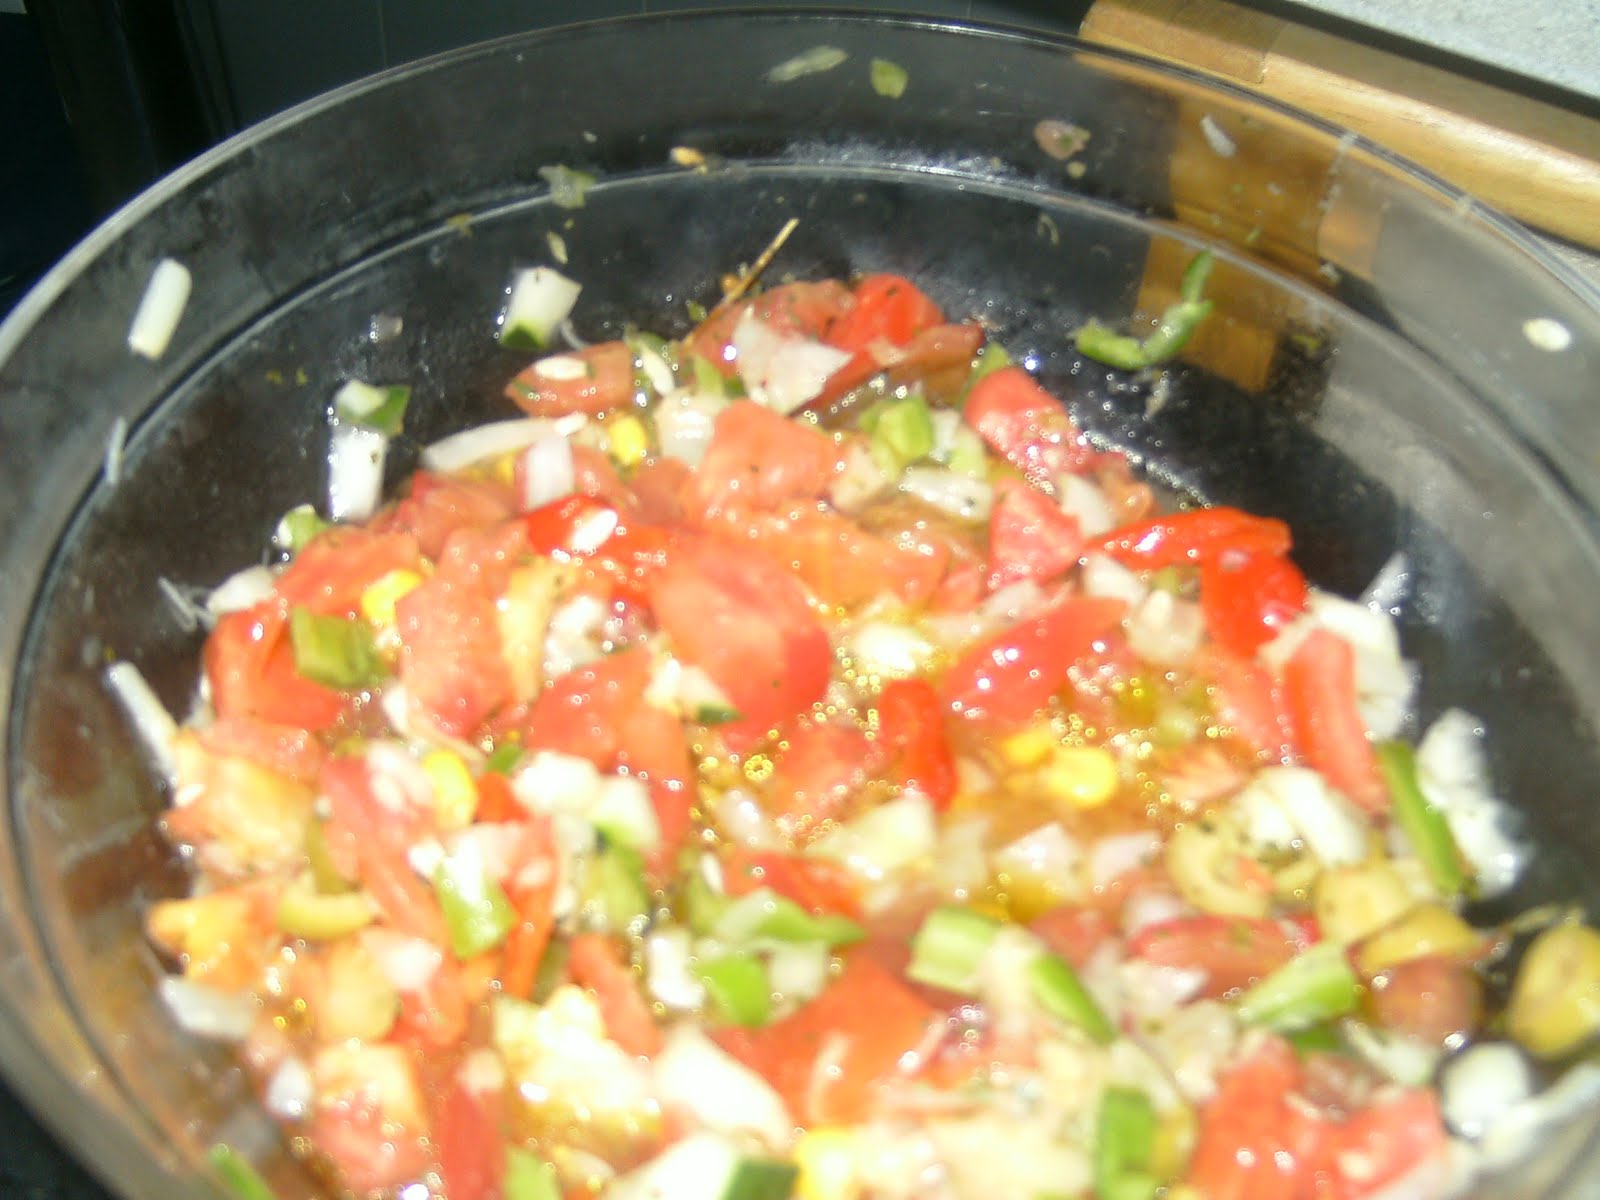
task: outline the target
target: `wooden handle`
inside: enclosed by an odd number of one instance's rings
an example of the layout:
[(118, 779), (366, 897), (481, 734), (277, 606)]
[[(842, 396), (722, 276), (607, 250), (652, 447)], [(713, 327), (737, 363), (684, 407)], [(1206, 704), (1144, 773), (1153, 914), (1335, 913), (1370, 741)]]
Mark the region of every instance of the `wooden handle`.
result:
[(1600, 248), (1600, 122), (1552, 105), (1221, 0), (1096, 0), (1082, 24), (1081, 35), (1089, 41), (1139, 52), (1218, 75), (1346, 127), (1417, 162), (1476, 197), (1532, 225), (1591, 248)]

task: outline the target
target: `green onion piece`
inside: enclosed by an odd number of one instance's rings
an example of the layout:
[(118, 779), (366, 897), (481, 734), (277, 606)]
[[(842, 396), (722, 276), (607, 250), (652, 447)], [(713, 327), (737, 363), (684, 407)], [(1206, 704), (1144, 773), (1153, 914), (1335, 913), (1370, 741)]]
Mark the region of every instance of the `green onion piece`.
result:
[(322, 820), (313, 818), (307, 825), (305, 839), (305, 850), (312, 879), (317, 891), (326, 894), (338, 894), (352, 891), (355, 886), (354, 882), (344, 877), (337, 868), (327, 845), (325, 829)]
[(732, 944), (741, 944), (761, 939), (791, 943), (819, 942), (831, 946), (854, 944), (864, 938), (866, 932), (855, 922), (836, 914), (812, 914), (796, 903), (765, 888), (759, 888), (740, 897), (725, 907), (716, 919), (712, 932), (719, 939)]
[(1057, 955), (1042, 952), (1029, 966), (1029, 980), (1033, 998), (1047, 1013), (1059, 1020), (1077, 1026), (1099, 1044), (1109, 1044), (1116, 1039), (1116, 1028), (1085, 987), (1070, 964)]
[(873, 58), (870, 65), (870, 78), (873, 89), (878, 95), (892, 99), (899, 99), (904, 93), (909, 81), (909, 74), (903, 67), (889, 60)]
[(397, 436), (401, 432), (404, 417), (411, 395), (411, 387), (402, 385), (380, 387), (353, 380), (344, 384), (334, 396), (335, 414), (341, 422), (361, 426), (389, 437)]
[(1210, 250), (1204, 250), (1196, 255), (1188, 264), (1181, 278), (1179, 292), (1180, 300), (1186, 302), (1199, 302), (1202, 298), (1214, 264), (1214, 256)]
[(1353, 1011), (1359, 1002), (1359, 982), (1347, 960), (1343, 947), (1331, 942), (1321, 942), (1313, 946), (1250, 988), (1239, 998), (1237, 1012), (1242, 1022), (1284, 1032), (1300, 1030)]
[(711, 886), (697, 862), (684, 873), (684, 882), (680, 897), (680, 916), (696, 936), (710, 936), (725, 913), (733, 903), (729, 897)]
[(1404, 834), (1413, 852), (1423, 864), (1433, 884), (1447, 897), (1458, 895), (1465, 889), (1467, 878), (1446, 816), (1427, 800), (1419, 787), (1414, 752), (1403, 742), (1391, 741), (1380, 744), (1376, 749), (1378, 763), (1391, 797), (1393, 818)]
[(596, 177), (592, 174), (559, 164), (538, 167), (538, 173), (549, 185), (551, 202), (559, 208), (576, 209), (584, 206), (587, 191), (595, 185)]
[(458, 854), (443, 858), (434, 873), (433, 882), (445, 919), (453, 951), (457, 958), (464, 960), (486, 952), (501, 944), (517, 920), (517, 915), (499, 883), (489, 876), (476, 855)]
[(804, 76), (828, 71), (837, 67), (847, 60), (848, 54), (842, 49), (825, 45), (818, 45), (776, 65), (767, 72), (767, 81), (777, 84), (791, 82)]
[(589, 860), (584, 877), (586, 906), (598, 912), (608, 930), (623, 933), (638, 930), (648, 920), (651, 909), (650, 894), (645, 882), (643, 857), (633, 848), (620, 842), (612, 842)]
[(297, 883), (285, 889), (278, 906), (276, 917), (278, 928), (293, 937), (309, 940), (333, 940), (355, 932), (370, 924), (376, 918), (376, 909), (365, 892), (353, 891), (329, 894), (316, 891), (308, 878), (303, 885)]
[(1300, 1029), (1289, 1031), (1285, 1036), (1297, 1053), (1302, 1056), (1317, 1052), (1348, 1053), (1348, 1048), (1340, 1035), (1336, 1026), (1330, 1023), (1319, 1023)]
[(975, 479), (986, 479), (988, 475), (989, 453), (981, 437), (966, 424), (958, 426), (945, 464), (952, 470)]
[(505, 1169), (501, 1190), (504, 1200), (561, 1200), (561, 1190), (554, 1169), (548, 1162), (517, 1146), (507, 1147)]
[(1188, 341), (1197, 327), (1211, 312), (1214, 306), (1211, 300), (1182, 301), (1166, 309), (1158, 320), (1157, 329), (1142, 342), (1140, 347), (1146, 367), (1167, 361), (1179, 352)]
[(697, 324), (705, 321), (709, 314), (707, 308), (699, 302), (691, 299), (685, 301), (685, 310), (690, 319)]
[(930, 912), (911, 941), (912, 956), (906, 972), (911, 980), (963, 994), (976, 992), (981, 964), (1000, 927), (997, 922), (972, 910), (946, 905)]
[(691, 355), (689, 360), (694, 390), (698, 393), (716, 396), (730, 396), (730, 380), (720, 372), (711, 360), (697, 354)]
[(233, 1196), (240, 1200), (276, 1200), (275, 1194), (251, 1163), (225, 1143), (217, 1143), (210, 1148), (207, 1157), (213, 1170)]
[(740, 1158), (722, 1192), (720, 1200), (788, 1200), (792, 1193), (798, 1176), (798, 1166), (791, 1162), (773, 1159), (746, 1158)]
[(1095, 1193), (1100, 1200), (1145, 1200), (1154, 1195), (1158, 1182), (1148, 1171), (1156, 1136), (1157, 1118), (1153, 1105), (1145, 1092), (1125, 1087), (1108, 1087), (1103, 1094), (1097, 1120), (1094, 1166)]
[(1074, 344), (1078, 352), (1089, 358), (1115, 368), (1131, 371), (1138, 370), (1148, 365), (1143, 348), (1137, 339), (1116, 333), (1092, 318), (1074, 333)]
[(740, 720), (742, 715), (738, 710), (727, 705), (707, 703), (698, 706), (694, 709), (692, 718), (695, 723), (706, 726), (713, 726), (730, 723)]
[(973, 361), (968, 377), (963, 386), (963, 399), (978, 382), (987, 376), (1012, 364), (1012, 358), (1002, 345), (995, 342), (987, 342), (979, 350)]
[(285, 552), (292, 554), (298, 553), (321, 532), (330, 527), (330, 523), (323, 519), (311, 504), (302, 504), (286, 512), (280, 520), (274, 532), (273, 539), (276, 545)]
[(378, 653), (371, 628), (363, 621), (319, 614), (305, 607), (295, 606), (290, 613), (290, 638), (296, 673), (309, 680), (334, 689), (356, 689), (374, 685), (383, 678), (383, 663)]
[(714, 1016), (724, 1023), (748, 1027), (760, 1027), (771, 1019), (771, 989), (765, 966), (754, 955), (734, 954), (699, 964), (699, 972)]
[(881, 443), (902, 466), (925, 458), (932, 453), (935, 443), (935, 432), (927, 404), (921, 395), (912, 395), (899, 400), (889, 401), (878, 415), (870, 432), (874, 442)]
[(570, 957), (570, 944), (564, 939), (553, 939), (547, 945), (540, 960), (530, 995), (532, 1002), (539, 1005), (546, 1003), (555, 991), (568, 982), (567, 964)]
[(526, 753), (525, 748), (513, 742), (508, 742), (497, 745), (484, 761), (484, 771), (508, 775), (514, 772)]

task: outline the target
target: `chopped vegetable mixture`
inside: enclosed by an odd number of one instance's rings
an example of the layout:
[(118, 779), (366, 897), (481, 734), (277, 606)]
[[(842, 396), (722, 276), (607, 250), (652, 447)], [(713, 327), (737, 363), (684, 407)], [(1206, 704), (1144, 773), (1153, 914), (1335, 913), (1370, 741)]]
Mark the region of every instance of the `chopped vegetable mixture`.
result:
[[(1600, 1027), (1600, 935), (1568, 912), (1535, 913), (1510, 928), (1474, 928), (1462, 905), (1511, 886), (1525, 851), (1504, 833), (1470, 715), (1453, 709), (1410, 738), (1411, 674), (1389, 614), (1308, 586), (1283, 521), (1221, 506), (1163, 511), (1124, 456), (1092, 445), (1058, 401), (972, 322), (953, 321), (909, 279), (786, 283), (729, 301), (676, 341), (641, 333), (532, 361), (505, 390), (524, 414), (435, 444), (400, 496), (332, 524), (300, 508), (280, 528), (281, 567), (244, 572), (214, 594), (200, 713), (179, 730), (152, 718), (174, 785), (164, 830), (193, 856), (195, 892), (153, 906), (147, 929), (175, 966), (162, 991), (190, 1031), (237, 1042), (268, 1107), (350, 1193), (474, 1200), (602, 1196), (625, 1200), (1349, 1199), (1451, 1194), (1563, 1111), (1594, 1101), (1596, 1066), (1578, 1063)], [(1130, 370), (1168, 359), (1209, 307), (1200, 263), (1154, 334), (1141, 340), (1089, 325), (1078, 346)], [(504, 328), (545, 347), (579, 301), (580, 286), (545, 268), (524, 278)], [(333, 418), (381, 445), (403, 419), (405, 388), (351, 384)], [(256, 1186), (247, 1163), (223, 1147), (216, 1160), (239, 1188)], [(1520, 953), (1510, 990), (1491, 982)]]

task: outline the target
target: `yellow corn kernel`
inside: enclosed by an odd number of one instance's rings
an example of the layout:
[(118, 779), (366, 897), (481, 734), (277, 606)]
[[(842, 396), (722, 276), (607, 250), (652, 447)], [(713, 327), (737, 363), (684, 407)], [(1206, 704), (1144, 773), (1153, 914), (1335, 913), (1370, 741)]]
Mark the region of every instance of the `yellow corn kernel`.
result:
[(648, 435), (641, 421), (632, 415), (622, 415), (611, 418), (606, 425), (609, 453), (619, 466), (626, 468), (637, 465), (648, 453)]
[(423, 582), (423, 577), (415, 571), (396, 567), (366, 587), (358, 600), (361, 614), (373, 625), (385, 627), (394, 625), (396, 620), (396, 604), (404, 596)]
[(1361, 863), (1332, 867), (1323, 872), (1313, 887), (1313, 908), (1322, 936), (1346, 945), (1359, 942), (1405, 915), (1418, 902), (1403, 878), (1386, 859), (1374, 859)]
[(1531, 1052), (1544, 1059), (1559, 1059), (1580, 1050), (1600, 1029), (1600, 933), (1582, 923), (1549, 927), (1533, 940), (1520, 965), (1506, 1014), (1508, 1034)]
[(471, 823), (476, 813), (478, 798), (476, 787), (463, 759), (453, 751), (441, 749), (428, 753), (422, 760), (422, 767), (432, 786), (436, 811), (441, 828), (447, 831), (464, 828)]
[(801, 1200), (852, 1200), (862, 1191), (856, 1171), (853, 1136), (846, 1130), (819, 1126), (803, 1135), (795, 1147), (794, 1156), (798, 1171), (794, 1193)]
[(1485, 938), (1452, 910), (1440, 904), (1425, 903), (1416, 906), (1363, 941), (1357, 953), (1356, 964), (1361, 973), (1370, 978), (1389, 968), (1414, 959), (1437, 956), (1467, 961), (1482, 951)]
[(1117, 790), (1119, 779), (1115, 758), (1107, 751), (1097, 747), (1057, 747), (1039, 776), (1046, 791), (1054, 798), (1080, 808), (1098, 807), (1110, 800)]
[(1047, 724), (1039, 724), (1007, 737), (1000, 745), (1001, 756), (1011, 765), (1022, 769), (1042, 765), (1060, 746), (1060, 736)]

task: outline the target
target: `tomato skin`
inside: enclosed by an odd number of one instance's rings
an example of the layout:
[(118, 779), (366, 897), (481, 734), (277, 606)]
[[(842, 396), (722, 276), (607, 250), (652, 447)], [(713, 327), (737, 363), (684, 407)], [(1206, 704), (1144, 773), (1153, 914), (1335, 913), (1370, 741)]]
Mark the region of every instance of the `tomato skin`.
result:
[(684, 538), (645, 582), (650, 606), (683, 660), (704, 670), (732, 702), (741, 719), (717, 727), (726, 744), (738, 750), (763, 738), (767, 731), (810, 709), (825, 694), (832, 665), (832, 645), (791, 574), (760, 554), (717, 537)]
[(1060, 601), (1042, 615), (1026, 619), (968, 649), (946, 673), (939, 689), (950, 710), (967, 719), (1000, 726), (1022, 724), (1042, 709), (1065, 684), (1072, 663), (1090, 651), (1097, 639), (1117, 627), (1127, 607), (1122, 601), (1106, 598), (1070, 597)]
[(580, 933), (569, 941), (568, 968), (576, 984), (593, 991), (609, 1036), (629, 1053), (648, 1057), (660, 1052), (662, 1035), (621, 948), (614, 939), (600, 934)]
[(1353, 649), (1345, 640), (1328, 630), (1318, 628), (1309, 633), (1285, 665), (1283, 675), (1287, 706), (1299, 747), (1309, 765), (1323, 774), (1335, 788), (1368, 813), (1386, 812), (1390, 801), (1358, 707)]
[(1293, 540), (1287, 523), (1227, 506), (1215, 506), (1162, 515), (1116, 529), (1102, 541), (1100, 550), (1128, 566), (1146, 569), (1184, 565), (1202, 565), (1219, 561), (1226, 556), (1247, 555), (1287, 556)]
[(485, 1091), (467, 1087), (458, 1070), (441, 1096), (432, 1124), (432, 1138), (437, 1149), (440, 1169), (450, 1200), (498, 1200), (505, 1167), (505, 1138), (501, 1128), (505, 1100), (500, 1089)]
[(880, 340), (894, 346), (901, 346), (926, 329), (943, 323), (944, 317), (938, 306), (912, 282), (898, 275), (884, 273), (868, 275), (859, 280), (853, 290), (854, 304), (831, 324), (824, 338), (828, 343), (842, 349), (860, 351)]
[(449, 537), (459, 529), (485, 528), (509, 517), (517, 509), (513, 490), (503, 484), (452, 477), (419, 470), (412, 477), (409, 494), (376, 520), (379, 527), (409, 533), (414, 536), (422, 554), (437, 559)]
[(1014, 479), (1000, 481), (996, 487), (996, 499), (989, 524), (989, 564), (988, 587), (992, 590), (1026, 579), (1045, 581), (1063, 574), (1077, 563), (1085, 544), (1078, 518), (1062, 511), (1048, 496)]
[(799, 424), (751, 400), (736, 401), (717, 416), (706, 455), (684, 489), (683, 500), (686, 513), (703, 519), (731, 509), (745, 512), (775, 510), (797, 500), (814, 500), (823, 496), (837, 464), (837, 453), (829, 437), (814, 428)]
[(955, 760), (947, 740), (944, 724), (947, 708), (934, 687), (924, 679), (893, 680), (884, 686), (876, 702), (879, 718), (879, 742), (891, 756), (890, 771), (899, 783), (922, 792), (939, 812), (947, 808), (956, 794), (958, 782)]
[(323, 746), (308, 729), (300, 725), (274, 724), (254, 717), (236, 715), (218, 718), (195, 732), (202, 745), (215, 754), (249, 759), (301, 783), (314, 783), (326, 756)]
[(252, 718), (278, 725), (292, 725), (315, 732), (331, 729), (351, 710), (349, 697), (302, 677), (296, 670), (288, 632), (287, 610), (281, 602), (269, 599), (249, 609), (222, 615), (206, 640), (203, 657), (214, 708), (221, 718)]
[[(919, 997), (897, 976), (862, 952), (847, 957), (843, 973), (822, 993), (789, 1016), (760, 1029), (726, 1029), (714, 1035), (725, 1050), (768, 1079), (797, 1120), (808, 1125), (848, 1124), (866, 1119), (874, 1113), (880, 1086), (903, 1072), (900, 1063), (906, 1053), (926, 1047), (931, 1031), (945, 1014)], [(826, 1051), (831, 1069), (819, 1077), (817, 1061)]]
[(495, 596), (488, 591), (481, 573), (442, 569), (397, 601), (396, 616), (402, 647), (400, 678), (412, 703), (451, 736), (467, 736), (512, 696), (512, 684), (500, 637)]
[(1032, 486), (1050, 495), (1054, 490), (1056, 476), (1064, 472), (1077, 473), (1093, 459), (1093, 454), (1059, 400), (1048, 393), (1023, 368), (1012, 366), (993, 372), (974, 385), (964, 408), (964, 417), (992, 448), (1020, 471)]
[(535, 416), (555, 417), (575, 413), (597, 415), (631, 403), (635, 388), (632, 352), (624, 342), (617, 340), (592, 345), (579, 351), (552, 356), (564, 360), (576, 360), (584, 369), (572, 378), (554, 378), (540, 372), (540, 363), (551, 361), (547, 357), (529, 365), (506, 386), (505, 395), (528, 413)]
[(772, 815), (793, 820), (804, 826), (841, 815), (853, 791), (865, 784), (877, 753), (877, 745), (851, 725), (804, 721), (786, 733), (787, 748), (774, 756), (773, 773), (762, 792), (764, 805)]
[(1218, 999), (1248, 986), (1290, 961), (1308, 945), (1303, 930), (1293, 929), (1273, 920), (1208, 915), (1176, 918), (1143, 927), (1129, 939), (1129, 955), (1154, 964), (1206, 971), (1205, 995)]
[(751, 521), (743, 532), (764, 552), (793, 570), (822, 603), (851, 610), (885, 595), (893, 595), (911, 606), (925, 602), (941, 581), (950, 558), (949, 547), (937, 539), (921, 538), (910, 530), (899, 536), (885, 536), (867, 530), (851, 519), (821, 506), (794, 509), (783, 515), (764, 515)]
[(831, 861), (768, 851), (747, 851), (735, 848), (725, 858), (723, 876), (727, 894), (739, 896), (763, 887), (793, 901), (813, 914), (839, 914), (853, 919), (860, 916), (857, 876), (847, 867)]
[(1292, 561), (1283, 556), (1268, 554), (1223, 555), (1202, 564), (1200, 579), (1200, 600), (1209, 633), (1231, 652), (1248, 657), (1276, 635), (1305, 608), (1308, 590), (1305, 578)]

